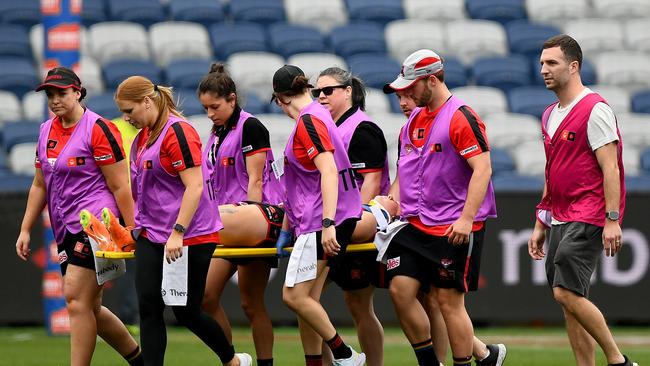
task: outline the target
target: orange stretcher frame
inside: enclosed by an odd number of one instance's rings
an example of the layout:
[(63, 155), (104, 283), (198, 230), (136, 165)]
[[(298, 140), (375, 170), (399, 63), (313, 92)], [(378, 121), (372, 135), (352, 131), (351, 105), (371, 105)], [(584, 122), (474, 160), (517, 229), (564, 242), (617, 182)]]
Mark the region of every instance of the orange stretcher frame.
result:
[[(218, 258), (239, 258), (262, 257), (272, 257), (278, 255), (275, 247), (245, 247), (240, 248), (234, 247), (228, 247), (218, 246), (213, 253), (213, 257)], [(108, 259), (133, 259), (135, 256), (135, 251), (125, 252), (101, 251), (97, 251), (95, 254), (96, 257)], [(359, 252), (376, 250), (374, 243), (364, 243), (362, 244), (349, 244), (347, 248), (347, 252)], [(293, 247), (286, 247), (285, 250), (290, 252)]]

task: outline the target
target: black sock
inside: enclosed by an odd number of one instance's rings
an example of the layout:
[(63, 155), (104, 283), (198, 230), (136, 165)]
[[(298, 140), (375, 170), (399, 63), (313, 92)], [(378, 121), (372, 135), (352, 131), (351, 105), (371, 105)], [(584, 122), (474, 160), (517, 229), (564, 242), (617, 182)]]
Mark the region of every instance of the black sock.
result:
[(323, 366), (323, 360), (322, 355), (318, 354), (320, 355), (305, 355), (305, 358), (306, 366)]
[(433, 340), (429, 339), (420, 343), (411, 344), (415, 353), (417, 359), (420, 366), (438, 366), (439, 362), (437, 358), (433, 349), (432, 341)]
[(351, 357), (352, 355), (351, 349), (346, 345), (337, 332), (334, 337), (326, 342), (331, 350), (334, 358), (337, 359), (343, 359)]
[(471, 362), (472, 356), (470, 355), (471, 356), (461, 357), (453, 357), (453, 365), (456, 366), (471, 366)]
[(629, 360), (627, 356), (623, 355), (624, 357), (624, 362), (622, 363), (615, 364), (611, 364), (611, 366), (624, 366), (633, 364), (629, 361)]
[(136, 346), (135, 350), (125, 356), (123, 356), (126, 361), (132, 366), (144, 366), (143, 358), (142, 355), (141, 350), (139, 346)]
[(273, 358), (265, 359), (259, 359), (258, 357), (257, 362), (257, 366), (273, 366)]

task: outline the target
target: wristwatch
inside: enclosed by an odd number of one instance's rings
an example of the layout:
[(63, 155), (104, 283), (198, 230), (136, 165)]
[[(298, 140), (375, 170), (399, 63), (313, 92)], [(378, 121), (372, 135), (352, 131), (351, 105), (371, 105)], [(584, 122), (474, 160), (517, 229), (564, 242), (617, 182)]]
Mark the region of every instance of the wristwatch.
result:
[(185, 233), (186, 229), (183, 225), (176, 223), (173, 228), (173, 230), (181, 234)]
[(328, 218), (324, 218), (322, 221), (322, 226), (323, 228), (327, 228), (335, 225), (335, 221), (333, 220)]
[(617, 221), (620, 219), (620, 215), (618, 211), (607, 211), (605, 216), (607, 217), (605, 218), (611, 221)]

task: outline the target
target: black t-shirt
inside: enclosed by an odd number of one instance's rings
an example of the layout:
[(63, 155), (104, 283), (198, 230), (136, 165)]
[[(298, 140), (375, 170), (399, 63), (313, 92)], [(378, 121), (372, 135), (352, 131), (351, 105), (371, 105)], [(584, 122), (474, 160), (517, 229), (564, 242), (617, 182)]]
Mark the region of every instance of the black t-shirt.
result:
[[(359, 124), (352, 136), (348, 150), (348, 156), (353, 168), (356, 172), (361, 173), (384, 168), (387, 154), (387, 144), (382, 130), (376, 125), (368, 121), (364, 121)], [(357, 111), (357, 107), (353, 107), (344, 113), (336, 122), (337, 126), (341, 124), (348, 118)]]
[[(243, 156), (249, 156), (261, 151), (266, 151), (271, 149), (269, 132), (263, 124), (255, 117), (252, 116), (245, 120), (242, 135), (242, 145), (241, 145)], [(240, 116), (241, 111), (240, 107), (236, 107), (227, 123), (223, 126), (216, 127), (213, 131), (218, 137), (218, 141), (213, 147), (213, 160), (220, 146), (220, 142), (224, 141), (224, 140), (233, 127), (238, 121)]]

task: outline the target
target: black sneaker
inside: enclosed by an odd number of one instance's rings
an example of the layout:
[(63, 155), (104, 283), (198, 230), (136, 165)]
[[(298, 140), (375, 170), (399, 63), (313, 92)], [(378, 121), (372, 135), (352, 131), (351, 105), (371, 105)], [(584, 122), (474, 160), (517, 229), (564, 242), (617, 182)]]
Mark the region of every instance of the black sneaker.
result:
[(506, 357), (507, 351), (505, 344), (488, 344), (486, 346), (490, 352), (489, 356), (485, 359), (481, 361), (477, 360), (475, 362), (477, 366), (502, 366)]
[[(624, 366), (638, 366), (638, 364), (629, 360), (629, 358), (625, 355), (623, 355), (625, 360)], [(608, 364), (608, 366), (612, 366), (612, 364)]]

